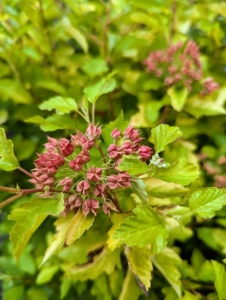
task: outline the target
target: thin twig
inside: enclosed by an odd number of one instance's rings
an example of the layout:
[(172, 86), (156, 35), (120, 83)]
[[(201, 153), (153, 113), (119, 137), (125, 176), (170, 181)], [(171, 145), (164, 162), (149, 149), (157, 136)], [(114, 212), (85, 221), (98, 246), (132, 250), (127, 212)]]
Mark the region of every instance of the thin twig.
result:
[(172, 20), (170, 30), (169, 40), (169, 44), (173, 43), (172, 42), (172, 39), (175, 31), (176, 21), (177, 4), (177, 0), (173, 0), (173, 4), (171, 8), (172, 14)]
[(21, 192), (20, 194), (16, 195), (13, 196), (9, 198), (1, 203), (0, 204), (0, 209), (12, 202), (22, 196)]
[(97, 149), (98, 149), (105, 164), (107, 161), (106, 160), (106, 156), (103, 151), (100, 145), (97, 145)]
[(95, 103), (93, 103), (92, 108), (92, 124), (95, 124)]

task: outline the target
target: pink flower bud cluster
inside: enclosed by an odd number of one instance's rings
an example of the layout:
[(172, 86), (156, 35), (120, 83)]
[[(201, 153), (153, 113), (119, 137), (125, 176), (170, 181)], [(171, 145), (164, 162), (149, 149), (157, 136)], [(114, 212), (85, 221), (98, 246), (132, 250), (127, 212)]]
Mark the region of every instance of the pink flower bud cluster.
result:
[(186, 87), (190, 92), (195, 83), (199, 84), (201, 88), (200, 94), (203, 96), (211, 94), (215, 90), (219, 87), (217, 83), (211, 78), (205, 79), (204, 83), (199, 83), (202, 79), (203, 74), (201, 62), (200, 57), (199, 49), (196, 43), (192, 41), (188, 41), (188, 43), (184, 46), (182, 42), (180, 42), (175, 45), (171, 45), (168, 49), (155, 51), (150, 53), (148, 57), (144, 62), (147, 67), (147, 72), (153, 73), (156, 77), (160, 77), (164, 80), (164, 84), (167, 88), (173, 85), (179, 84)]
[[(126, 188), (131, 186), (131, 176), (125, 172), (119, 172), (115, 167), (116, 165), (111, 161), (118, 159), (117, 164), (124, 154), (128, 155), (133, 154), (138, 155), (142, 161), (146, 161), (151, 155), (151, 148), (140, 145), (141, 140), (139, 131), (130, 126), (124, 131), (123, 140), (121, 138), (121, 134), (120, 130), (113, 130), (112, 135), (114, 141), (121, 139), (120, 146), (113, 144), (109, 146), (105, 161), (104, 167), (88, 166), (91, 159), (90, 151), (95, 145), (96, 140), (101, 136), (101, 127), (90, 124), (85, 133), (78, 132), (69, 139), (64, 138), (58, 139), (48, 137), (48, 143), (45, 144), (46, 152), (39, 154), (35, 162), (35, 168), (32, 173), (33, 177), (30, 181), (35, 184), (38, 188), (43, 188), (47, 186), (50, 188), (49, 195), (53, 194), (59, 187), (64, 194), (64, 200), (65, 204), (64, 215), (72, 210), (76, 211), (80, 208), (85, 216), (89, 213), (96, 215), (101, 206), (104, 213), (109, 215), (112, 210), (117, 211), (114, 201), (114, 190), (118, 188)], [(64, 170), (67, 176), (63, 178)]]
[(153, 151), (151, 147), (141, 145), (140, 142), (144, 139), (140, 137), (140, 131), (136, 129), (135, 129), (133, 125), (129, 125), (122, 134), (119, 129), (115, 128), (112, 132), (111, 135), (114, 141), (114, 144), (111, 144), (108, 148), (108, 154), (111, 159), (116, 162), (115, 163), (116, 167), (120, 162), (123, 155), (134, 155), (139, 156), (140, 160), (144, 162), (148, 160), (151, 156), (153, 153)]

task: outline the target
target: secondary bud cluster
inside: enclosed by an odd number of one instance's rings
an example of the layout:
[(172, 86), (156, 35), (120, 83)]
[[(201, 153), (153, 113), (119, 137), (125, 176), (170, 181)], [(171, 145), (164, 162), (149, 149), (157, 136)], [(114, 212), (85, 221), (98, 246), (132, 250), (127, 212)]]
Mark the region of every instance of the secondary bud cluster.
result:
[[(173, 85), (181, 85), (186, 87), (190, 92), (195, 83), (198, 83), (200, 87), (200, 94), (203, 96), (211, 94), (215, 90), (219, 88), (219, 86), (211, 77), (209, 78), (203, 79), (202, 65), (201, 65), (199, 49), (196, 43), (192, 41), (187, 41), (189, 42), (185, 45), (181, 42), (174, 45), (169, 46), (169, 48), (165, 50), (161, 50), (155, 51), (150, 53), (148, 57), (144, 62), (147, 67), (147, 71), (164, 80), (164, 84), (167, 88)], [(204, 82), (200, 83), (202, 79)]]
[(153, 153), (153, 151), (150, 147), (146, 146), (144, 146), (139, 143), (144, 139), (140, 137), (140, 131), (136, 129), (135, 129), (133, 125), (129, 125), (125, 130), (126, 131), (122, 132), (118, 129), (116, 128), (112, 131), (111, 135), (114, 141), (114, 144), (111, 144), (108, 148), (108, 154), (111, 159), (116, 162), (115, 163), (116, 168), (117, 170), (117, 165), (119, 165), (124, 154), (125, 155), (131, 155), (131, 154), (139, 157), (141, 161), (145, 162), (146, 161), (150, 158)]
[(101, 167), (94, 163), (90, 151), (93, 147), (99, 148), (99, 141), (97, 142), (101, 134), (101, 127), (92, 124), (88, 126), (85, 134), (78, 132), (69, 139), (64, 138), (58, 139), (48, 137), (48, 141), (45, 145), (46, 153), (39, 154), (35, 162), (35, 168), (32, 173), (33, 177), (30, 181), (40, 188), (49, 187), (49, 196), (60, 188), (64, 195), (65, 204), (64, 215), (72, 210), (76, 211), (80, 208), (84, 215), (91, 213), (96, 215), (100, 207), (104, 213), (109, 215), (112, 210), (118, 211), (117, 202), (114, 193), (115, 189), (126, 188), (131, 186), (132, 177), (125, 172), (121, 171), (117, 168), (121, 161), (123, 155), (134, 155), (144, 162), (148, 160), (152, 154), (152, 149), (146, 146), (141, 145), (142, 138), (140, 136), (140, 132), (131, 125), (126, 128), (124, 132), (116, 128), (112, 132), (113, 144), (109, 145), (106, 156), (100, 151), (101, 156), (100, 161)]

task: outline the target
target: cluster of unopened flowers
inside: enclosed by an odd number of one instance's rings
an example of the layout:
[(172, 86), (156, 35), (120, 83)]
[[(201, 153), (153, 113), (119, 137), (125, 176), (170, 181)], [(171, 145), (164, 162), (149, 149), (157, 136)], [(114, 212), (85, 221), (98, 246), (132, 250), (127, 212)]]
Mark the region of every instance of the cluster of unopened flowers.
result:
[(203, 96), (208, 95), (219, 88), (219, 85), (214, 81), (212, 77), (202, 78), (203, 76), (202, 65), (201, 65), (199, 49), (197, 45), (194, 41), (188, 41), (188, 43), (184, 46), (182, 42), (178, 42), (177, 44), (169, 46), (168, 49), (155, 51), (150, 53), (148, 57), (144, 62), (147, 67), (147, 72), (153, 73), (157, 77), (164, 79), (164, 86), (169, 87), (178, 84), (185, 86), (190, 93), (195, 82), (200, 84), (200, 94)]
[[(99, 145), (99, 140), (101, 133), (101, 127), (92, 124), (88, 126), (85, 134), (78, 132), (69, 139), (64, 138), (58, 139), (48, 137), (48, 143), (45, 144), (46, 152), (38, 155), (38, 159), (35, 160), (35, 168), (32, 172), (33, 178), (29, 181), (35, 184), (37, 188), (43, 188), (47, 187), (48, 195), (54, 192), (53, 189), (62, 187), (65, 194), (64, 203), (64, 216), (71, 210), (77, 211), (81, 207), (82, 211), (85, 216), (90, 212), (96, 215), (98, 210), (101, 206), (104, 213), (110, 215), (111, 210), (118, 210), (117, 204), (115, 200), (114, 190), (120, 188), (126, 188), (131, 186), (132, 178), (128, 173), (121, 171), (117, 168), (121, 161), (123, 155), (136, 155), (141, 161), (146, 162), (152, 155), (152, 148), (141, 145), (142, 138), (140, 136), (140, 132), (131, 125), (126, 128), (123, 132), (116, 128), (110, 133), (113, 141), (108, 147), (106, 156), (102, 153), (101, 163), (104, 167), (90, 166), (89, 163), (91, 158), (90, 150), (94, 147)], [(62, 178), (63, 171), (71, 174), (66, 177)]]

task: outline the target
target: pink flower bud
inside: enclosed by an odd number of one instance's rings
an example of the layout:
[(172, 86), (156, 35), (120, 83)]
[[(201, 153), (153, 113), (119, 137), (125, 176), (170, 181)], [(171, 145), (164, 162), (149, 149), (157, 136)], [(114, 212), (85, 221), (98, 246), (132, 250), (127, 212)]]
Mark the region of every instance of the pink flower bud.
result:
[(77, 157), (76, 158), (68, 163), (68, 165), (72, 170), (76, 171), (80, 171), (82, 169), (82, 165), (81, 158)]
[(48, 137), (47, 135), (48, 143), (45, 144), (45, 148), (48, 150), (54, 149), (58, 147), (58, 140), (54, 138)]
[(52, 186), (54, 184), (55, 180), (53, 177), (49, 177), (44, 183), (43, 181), (43, 186)]
[(141, 146), (139, 150), (139, 155), (141, 156), (141, 160), (144, 161), (145, 161), (150, 158), (151, 152), (152, 154), (152, 149), (150, 147), (146, 146)]
[(92, 124), (90, 124), (87, 129), (86, 132), (86, 136), (89, 138), (99, 138), (101, 134), (101, 127), (98, 127)]
[(73, 153), (74, 149), (74, 147), (67, 139), (63, 138), (62, 138), (59, 143), (59, 146), (61, 154), (66, 157), (67, 156), (71, 155)]
[(122, 153), (128, 155), (132, 153), (133, 152), (132, 145), (130, 142), (124, 142), (121, 148), (120, 147), (120, 151), (124, 152)]
[(113, 139), (117, 139), (120, 138), (121, 134), (120, 129), (119, 131), (116, 127), (111, 133), (111, 135)]
[(110, 218), (110, 213), (113, 209), (113, 211), (118, 211), (118, 210), (114, 204), (113, 205), (112, 201), (106, 201), (105, 204), (102, 205), (102, 209), (104, 213), (108, 215)]
[(95, 199), (91, 198), (86, 200), (85, 200), (82, 205), (82, 210), (84, 215), (87, 216), (88, 213), (91, 212), (95, 215), (96, 215), (99, 207), (99, 202)]
[(68, 203), (70, 204), (70, 208), (73, 209), (73, 208), (80, 207), (81, 206), (83, 202), (81, 197), (77, 195), (70, 195), (68, 199)]
[(106, 190), (107, 186), (105, 184), (101, 183), (100, 183), (96, 185), (93, 190), (93, 194), (96, 196), (100, 196), (102, 197), (106, 196)]
[(81, 181), (77, 184), (76, 191), (82, 194), (83, 195), (87, 194), (89, 190), (90, 186), (89, 182), (84, 180)]
[(117, 175), (111, 174), (113, 175), (109, 175), (107, 179), (107, 184), (110, 189), (115, 189), (119, 187), (118, 183), (118, 179), (119, 179)]
[(87, 140), (82, 143), (82, 148), (86, 150), (90, 150), (94, 145), (95, 143), (95, 139), (89, 139), (91, 140)]
[(102, 172), (102, 169), (100, 168), (91, 167), (88, 171), (86, 176), (88, 180), (95, 182), (96, 182), (100, 181)]
[(82, 163), (88, 163), (90, 160), (90, 155), (88, 151), (89, 150), (83, 149), (79, 154), (78, 156), (80, 159)]
[(71, 141), (72, 145), (76, 148), (81, 147), (82, 143), (82, 139), (84, 138), (86, 139), (84, 135), (85, 134), (83, 134), (79, 132), (75, 135), (71, 135)]
[(116, 160), (122, 157), (122, 153), (120, 151), (119, 147), (113, 144), (111, 144), (108, 148), (108, 154), (111, 159)]
[(63, 191), (69, 191), (72, 187), (73, 182), (71, 178), (67, 177), (66, 178), (60, 181), (60, 185), (63, 186), (64, 186)]

